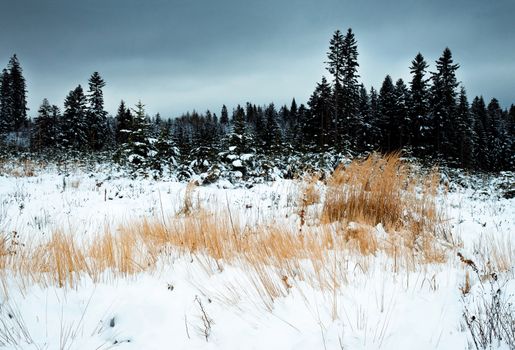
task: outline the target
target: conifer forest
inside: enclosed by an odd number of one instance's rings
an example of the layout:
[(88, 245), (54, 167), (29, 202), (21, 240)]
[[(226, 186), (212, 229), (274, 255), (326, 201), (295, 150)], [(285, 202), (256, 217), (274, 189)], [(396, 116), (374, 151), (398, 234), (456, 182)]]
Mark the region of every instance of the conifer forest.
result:
[(376, 151), (381, 153), (400, 152), (405, 156), (415, 157), (427, 164), (440, 164), (477, 171), (495, 172), (515, 169), (515, 104), (504, 109), (496, 98), (486, 101), (480, 96), (468, 97), (466, 87), (456, 79), (456, 72), (460, 67), (449, 48), (445, 48), (430, 71), (428, 61), (419, 51), (408, 66), (412, 77), (408, 82), (386, 75), (380, 87), (367, 87), (360, 83), (358, 40), (350, 27), (345, 33), (337, 29), (329, 41), (325, 66), (328, 73), (317, 82), (308, 101), (297, 101), (294, 97), (289, 105), (256, 105), (250, 102), (235, 106), (221, 106), (219, 111), (189, 111), (177, 116), (146, 115), (144, 101), (121, 101), (115, 116), (104, 110), (103, 88), (107, 83), (98, 72), (91, 73), (87, 88), (79, 85), (69, 91), (64, 102), (43, 100), (37, 112), (27, 110), (27, 89), (20, 60), (15, 53), (2, 71), (0, 97), (0, 131), (3, 153), (23, 153), (42, 158), (99, 157), (132, 167), (137, 172), (152, 170), (159, 172), (165, 167), (185, 180), (196, 174), (215, 174), (230, 172), (244, 178), (268, 175), (273, 168), (283, 177), (291, 177), (308, 168), (334, 168), (337, 164), (334, 156), (340, 154), (356, 156)]

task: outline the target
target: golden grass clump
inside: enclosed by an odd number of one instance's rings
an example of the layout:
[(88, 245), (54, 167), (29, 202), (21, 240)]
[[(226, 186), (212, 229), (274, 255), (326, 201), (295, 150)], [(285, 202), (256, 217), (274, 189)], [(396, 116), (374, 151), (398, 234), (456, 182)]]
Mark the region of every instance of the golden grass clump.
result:
[(442, 223), (436, 202), (436, 194), (438, 187), (438, 173), (434, 170), (426, 176), (418, 175), (411, 165), (401, 160), (397, 152), (383, 157), (373, 154), (363, 160), (356, 160), (346, 166), (340, 165), (328, 180), (327, 191), (322, 214), (323, 219), (326, 223), (338, 221), (349, 222), (357, 222), (374, 226), (381, 223), (388, 232), (405, 231), (406, 244), (422, 244), (417, 240), (426, 232), (433, 237), (437, 235)]
[(427, 178), (416, 174), (410, 165), (400, 160), (399, 154), (395, 153), (383, 157), (373, 154), (363, 160), (356, 160), (346, 166), (340, 165), (328, 180), (328, 188), (323, 213), (326, 221), (336, 221), (344, 219), (348, 221), (361, 221), (374, 226), (381, 222), (386, 228), (395, 230), (411, 225), (410, 229), (414, 229), (419, 232), (436, 219), (436, 205), (434, 201), (438, 183), (436, 173), (430, 174)]

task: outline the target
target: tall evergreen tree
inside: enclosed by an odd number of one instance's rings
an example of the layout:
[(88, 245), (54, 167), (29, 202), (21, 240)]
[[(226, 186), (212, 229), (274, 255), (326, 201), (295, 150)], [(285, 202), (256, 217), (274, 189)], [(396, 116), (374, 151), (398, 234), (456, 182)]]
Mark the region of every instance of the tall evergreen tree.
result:
[(351, 28), (349, 28), (344, 38), (343, 46), (344, 58), (344, 70), (343, 74), (341, 106), (342, 110), (342, 122), (339, 126), (342, 130), (341, 134), (348, 138), (351, 145), (355, 147), (356, 143), (354, 137), (359, 131), (362, 122), (359, 118), (358, 112), (359, 90), (358, 80), (359, 76), (357, 72), (359, 66), (358, 61), (358, 57), (357, 42)]
[(8, 132), (12, 130), (13, 128), (12, 114), (11, 85), (9, 72), (5, 69), (3, 69), (2, 74), (0, 78), (0, 135)]
[(33, 130), (31, 137), (31, 144), (32, 148), (38, 151), (55, 146), (56, 138), (56, 130), (57, 126), (56, 123), (57, 119), (55, 118), (53, 109), (48, 100), (45, 98), (40, 106), (38, 111), (38, 115), (35, 120)]
[(429, 99), (428, 80), (425, 76), (428, 65), (421, 53), (418, 53), (411, 63), (410, 70), (412, 77), (410, 84), (410, 89), (411, 103), (410, 107), (411, 127), (410, 137), (411, 135), (412, 144), (416, 154), (421, 155), (428, 154), (424, 151), (430, 142), (431, 132), (431, 123), (429, 117)]
[[(308, 102), (308, 106), (310, 107), (310, 115), (303, 125), (303, 132), (307, 140), (308, 140), (317, 145), (319, 150), (324, 150), (328, 147), (335, 148), (339, 145), (333, 143), (329, 146), (330, 139), (330, 135), (334, 135), (333, 131), (336, 126), (333, 122), (332, 116), (333, 110), (332, 102), (333, 100), (330, 86), (325, 77), (322, 77), (322, 79), (311, 96)], [(338, 142), (338, 140), (331, 139), (334, 142)]]
[(478, 97), (476, 96), (472, 102), (470, 110), (474, 128), (474, 132), (473, 134), (475, 137), (474, 142), (475, 146), (474, 153), (474, 158), (477, 168), (484, 170), (488, 170), (491, 169), (491, 160), (488, 148), (489, 143), (486, 128), (488, 118), (485, 103), (483, 97)]
[(89, 127), (87, 123), (87, 116), (86, 97), (80, 84), (74, 90), (70, 91), (64, 102), (65, 109), (61, 121), (61, 144), (67, 149), (79, 150), (83, 151), (88, 149), (89, 145), (87, 136)]
[(381, 145), (381, 121), (382, 123), (379, 96), (375, 87), (371, 87), (370, 92), (370, 108), (369, 112), (368, 117), (364, 122), (364, 127), (366, 131), (366, 135), (365, 139), (366, 143), (366, 150), (374, 150), (378, 149)]
[(132, 127), (132, 116), (129, 109), (125, 107), (125, 102), (122, 100), (120, 103), (115, 119), (115, 141), (118, 146), (128, 142), (128, 136), (130, 131)]
[(22, 69), (16, 54), (11, 57), (8, 65), (9, 73), (11, 102), (11, 114), (13, 131), (17, 131), (21, 128), (27, 125), (28, 121), (27, 116), (27, 110), (28, 112), (26, 97), (26, 84), (22, 73)]
[(251, 151), (252, 143), (250, 136), (250, 134), (245, 122), (245, 111), (239, 104), (233, 112), (232, 124), (232, 128), (231, 132), (229, 136), (229, 147), (232, 148), (231, 152), (235, 152), (238, 154), (247, 153)]
[(273, 103), (270, 103), (265, 110), (266, 125), (265, 128), (266, 129), (264, 142), (265, 151), (268, 153), (275, 153), (281, 149), (281, 131), (278, 124), (277, 117), (277, 112)]
[(229, 124), (229, 117), (227, 109), (228, 108), (224, 105), (223, 105), (221, 110), (220, 119), (220, 123), (225, 126)]
[(395, 112), (394, 127), (397, 129), (394, 142), (393, 143), (394, 149), (401, 149), (407, 145), (411, 145), (410, 129), (412, 124), (409, 111), (410, 103), (411, 105), (410, 95), (407, 87), (402, 79), (398, 79), (395, 86)]
[(460, 91), (459, 99), (456, 116), (456, 137), (454, 140), (454, 147), (458, 152), (458, 158), (461, 166), (469, 169), (474, 167), (474, 142), (475, 138), (474, 133), (474, 127), (472, 117), (469, 108), (466, 92), (463, 86)]
[(94, 72), (89, 79), (89, 87), (87, 99), (88, 99), (88, 125), (89, 123), (88, 136), (89, 148), (97, 151), (103, 148), (107, 140), (106, 134), (107, 126), (107, 113), (104, 109), (104, 101), (102, 89), (105, 85), (105, 83), (98, 72)]
[(330, 41), (329, 51), (327, 53), (328, 62), (326, 62), (329, 73), (333, 76), (332, 95), (332, 105), (333, 109), (331, 119), (331, 124), (335, 125), (335, 129), (331, 130), (334, 137), (339, 138), (339, 132), (341, 128), (342, 120), (343, 116), (342, 111), (343, 106), (342, 102), (343, 94), (342, 88), (345, 71), (345, 56), (344, 37), (340, 30), (336, 30), (333, 35)]
[(142, 170), (149, 164), (156, 153), (149, 138), (149, 124), (147, 116), (145, 112), (144, 106), (140, 100), (132, 111), (133, 113), (132, 125), (128, 134), (128, 141), (127, 146), (123, 149), (123, 153), (126, 157), (126, 161), (134, 167), (134, 168)]
[(379, 97), (380, 120), (379, 127), (381, 136), (380, 147), (383, 152), (389, 152), (397, 149), (398, 140), (398, 127), (396, 119), (396, 115), (397, 109), (396, 102), (395, 87), (391, 78), (388, 74), (384, 80), (380, 90)]
[(452, 54), (449, 48), (446, 48), (440, 58), (436, 62), (437, 71), (432, 73), (431, 102), (431, 109), (433, 129), (433, 148), (437, 154), (441, 154), (449, 158), (456, 156), (456, 151), (453, 146), (454, 131), (456, 130), (454, 123), (455, 121), (457, 88), (459, 84), (455, 74), (460, 65), (453, 63)]
[(501, 170), (503, 163), (503, 158), (506, 154), (506, 147), (507, 149), (506, 138), (504, 137), (503, 116), (502, 118), (503, 112), (496, 98), (492, 98), (487, 107), (487, 117), (486, 122), (484, 125), (487, 138), (487, 147), (489, 151), (491, 171), (492, 170), (496, 171)]

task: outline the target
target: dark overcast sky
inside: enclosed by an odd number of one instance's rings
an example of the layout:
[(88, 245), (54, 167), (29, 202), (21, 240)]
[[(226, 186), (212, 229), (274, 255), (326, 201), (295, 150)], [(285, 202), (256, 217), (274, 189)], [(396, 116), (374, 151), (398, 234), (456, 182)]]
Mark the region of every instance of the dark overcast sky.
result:
[(186, 110), (211, 110), (218, 112), (223, 102), (231, 107), (249, 100), (260, 105), (273, 101), (280, 105), (296, 97), (298, 102), (306, 101), (323, 74), (327, 75), (323, 64), (331, 35), (337, 29), (353, 28), (358, 42), (361, 81), (367, 86), (379, 87), (386, 74), (409, 80), (409, 64), (419, 50), (434, 69), (434, 63), (446, 46), (451, 48), (455, 61), (461, 65), (457, 75), (467, 88), (470, 100), (474, 95), (481, 94), (488, 99), (495, 95), (505, 107), (515, 102), (515, 0), (480, 1), (472, 0), (404, 0), (400, 1), (300, 0), (296, 1), (264, 0), (245, 1), (241, 0), (83, 0), (2, 0), (0, 16), (0, 62), (4, 67), (12, 53), (18, 53), (28, 83), (30, 115), (34, 115), (44, 96), (61, 107), (67, 93), (78, 84), (87, 85), (87, 79), (93, 71), (99, 71), (108, 84), (104, 91), (107, 111), (114, 113), (121, 98), (133, 106), (141, 98), (150, 115), (160, 111), (163, 116), (174, 116)]

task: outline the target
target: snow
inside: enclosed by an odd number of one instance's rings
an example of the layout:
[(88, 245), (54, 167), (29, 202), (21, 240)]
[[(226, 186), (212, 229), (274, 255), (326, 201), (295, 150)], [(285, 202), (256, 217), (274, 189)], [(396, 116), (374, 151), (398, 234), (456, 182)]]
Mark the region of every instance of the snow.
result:
[[(380, 253), (375, 256), (346, 256), (334, 254), (334, 264), (345, 271), (345, 280), (336, 281), (342, 286), (336, 289), (320, 289), (301, 279), (289, 280), (292, 287), (283, 289), (284, 295), (274, 300), (270, 309), (259, 294), (247, 268), (243, 264), (222, 262), (223, 269), (216, 269), (216, 262), (199, 254), (191, 255), (174, 252), (159, 261), (155, 269), (125, 278), (113, 277), (108, 270), (99, 283), (85, 277), (76, 288), (31, 285), (21, 289), (14, 278), (6, 277), (7, 284), (0, 289), (0, 329), (16, 329), (15, 319), (23, 319), (28, 336), (19, 332), (13, 336), (20, 345), (6, 345), (6, 349), (62, 348), (63, 334), (69, 334), (67, 348), (80, 350), (116, 348), (123, 349), (375, 349), (465, 349), (471, 340), (462, 320), (463, 298), (459, 288), (464, 282), (467, 269), (452, 255), (445, 264), (426, 264), (411, 270), (401, 269), (394, 274), (392, 258)], [(123, 223), (179, 213), (183, 204), (187, 184), (139, 178), (130, 180), (125, 174), (104, 168), (90, 171), (76, 169), (65, 175), (50, 167), (32, 177), (0, 176), (0, 232), (9, 235), (17, 231), (22, 242), (28, 238), (46, 241), (56, 229), (71, 232), (80, 237), (88, 237), (105, 230), (117, 231)], [(478, 262), (481, 258), (477, 249), (492, 239), (510, 241), (515, 238), (515, 200), (499, 197), (489, 182), (476, 189), (458, 186), (446, 195), (440, 194), (439, 200), (450, 218), (454, 237), (461, 242), (460, 252)], [(297, 224), (293, 206), (302, 185), (297, 182), (281, 180), (248, 188), (236, 188), (225, 179), (208, 186), (195, 188), (194, 202), (207, 211), (229, 207), (242, 223), (250, 225), (263, 218)], [(515, 293), (513, 268), (502, 276), (508, 280), (507, 292)], [(470, 300), (481, 293), (479, 281), (472, 276)], [(378, 237), (386, 237), (389, 233), (379, 224), (376, 228)], [(207, 337), (203, 315), (208, 317), (210, 328)], [(358, 228), (359, 224), (352, 222), (350, 228)]]

